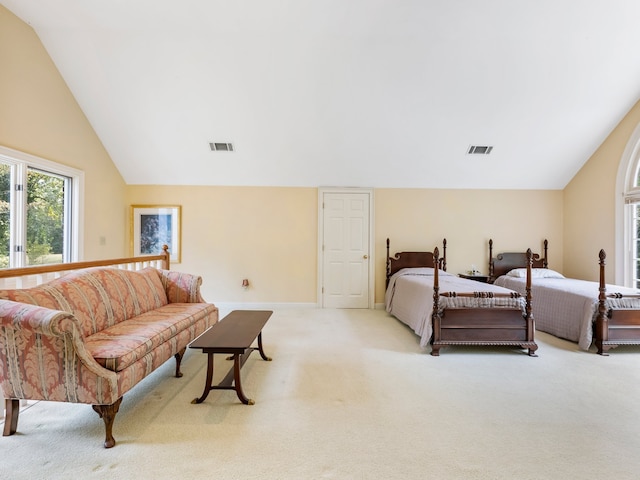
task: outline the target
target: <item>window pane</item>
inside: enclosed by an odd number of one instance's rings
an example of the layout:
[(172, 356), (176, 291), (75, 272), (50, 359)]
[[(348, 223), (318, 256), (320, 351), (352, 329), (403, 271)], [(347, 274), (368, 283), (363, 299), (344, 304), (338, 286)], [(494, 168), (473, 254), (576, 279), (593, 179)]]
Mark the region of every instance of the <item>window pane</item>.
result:
[(635, 285), (637, 289), (640, 284), (640, 203), (631, 204), (632, 209), (631, 230), (629, 233), (632, 236), (631, 241), (631, 246), (632, 250), (630, 253), (631, 258), (627, 260), (632, 262), (633, 274), (632, 285)]
[(10, 197), (11, 193), (10, 189), (11, 181), (11, 167), (6, 164), (0, 164), (0, 269), (9, 267), (10, 232), (11, 205), (10, 204), (11, 199)]
[(26, 249), (28, 265), (63, 263), (64, 221), (64, 196), (65, 181), (62, 177), (49, 174), (33, 169), (28, 169), (27, 178), (27, 236)]

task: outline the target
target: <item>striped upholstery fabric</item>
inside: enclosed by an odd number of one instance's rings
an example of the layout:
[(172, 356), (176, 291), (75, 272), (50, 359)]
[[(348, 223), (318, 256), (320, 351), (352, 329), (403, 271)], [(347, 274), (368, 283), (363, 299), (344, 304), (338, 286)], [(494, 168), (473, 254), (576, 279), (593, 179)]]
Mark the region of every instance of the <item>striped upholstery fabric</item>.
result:
[(187, 346), (189, 342), (218, 320), (218, 308), (202, 300), (199, 290), (201, 277), (149, 267), (139, 271), (124, 270), (108, 267), (96, 267), (77, 271), (30, 289), (0, 290), (0, 385), (6, 397), (97, 404), (111, 404), (156, 368)]

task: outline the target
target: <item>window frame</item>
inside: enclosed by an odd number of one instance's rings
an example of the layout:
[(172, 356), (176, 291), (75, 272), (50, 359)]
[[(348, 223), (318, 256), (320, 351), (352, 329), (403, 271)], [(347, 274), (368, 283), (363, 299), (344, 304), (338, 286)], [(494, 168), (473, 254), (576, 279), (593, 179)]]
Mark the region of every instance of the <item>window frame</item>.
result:
[(638, 185), (638, 173), (640, 169), (640, 155), (636, 152), (626, 170), (625, 187), (623, 195), (624, 211), (624, 268), (623, 273), (624, 285), (635, 287), (639, 279), (637, 273), (638, 254), (637, 251), (637, 223), (640, 219), (636, 217), (636, 206), (640, 206), (640, 185)]
[[(33, 155), (6, 147), (0, 146), (0, 161), (15, 168), (14, 184), (27, 185), (27, 172), (29, 168), (41, 171), (47, 174), (56, 175), (70, 179), (70, 189), (65, 189), (65, 213), (70, 215), (69, 229), (65, 229), (65, 249), (68, 256), (65, 260), (71, 262), (81, 260), (83, 253), (83, 216), (84, 194), (84, 171), (64, 165)], [(10, 245), (11, 267), (25, 267), (26, 252), (15, 252), (16, 239), (21, 238), (26, 245), (26, 194), (24, 195), (25, 201), (19, 201), (17, 193), (13, 187), (10, 192), (12, 207)]]

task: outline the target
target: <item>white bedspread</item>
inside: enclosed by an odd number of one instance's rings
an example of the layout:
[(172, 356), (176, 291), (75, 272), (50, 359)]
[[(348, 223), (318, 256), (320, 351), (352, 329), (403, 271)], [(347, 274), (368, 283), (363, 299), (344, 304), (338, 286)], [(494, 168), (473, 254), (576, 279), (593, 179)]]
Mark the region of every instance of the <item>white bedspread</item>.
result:
[[(432, 325), (431, 318), (433, 307), (433, 268), (405, 268), (394, 274), (390, 279), (385, 296), (385, 303), (386, 311), (411, 328), (420, 338), (420, 346), (424, 348), (429, 344), (432, 334)], [(462, 278), (439, 270), (439, 293), (452, 292), (479, 292), (510, 293), (509, 289), (490, 284), (485, 284)], [(477, 298), (459, 297), (455, 299), (441, 297), (439, 305), (473, 307), (508, 307), (519, 306), (524, 309), (524, 298)]]
[[(534, 278), (532, 282), (532, 308), (536, 329), (577, 343), (581, 349), (588, 350), (593, 340), (593, 329), (592, 325), (595, 319), (599, 289), (599, 283), (595, 282), (565, 278)], [(525, 289), (525, 279), (503, 275), (496, 280), (495, 284), (523, 293)], [(623, 287), (607, 285), (607, 293), (637, 294), (638, 290)], [(628, 299), (607, 299), (607, 306), (630, 306), (630, 303), (639, 303)]]

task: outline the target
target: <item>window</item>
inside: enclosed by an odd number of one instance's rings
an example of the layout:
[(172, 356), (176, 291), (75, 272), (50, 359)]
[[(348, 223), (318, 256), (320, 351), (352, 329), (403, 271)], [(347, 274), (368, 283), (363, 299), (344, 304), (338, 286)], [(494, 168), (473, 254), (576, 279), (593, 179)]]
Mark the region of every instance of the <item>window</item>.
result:
[(626, 180), (626, 186), (624, 194), (625, 240), (626, 247), (625, 252), (624, 285), (640, 288), (640, 181), (640, 163), (637, 158), (629, 171), (631, 173)]
[(629, 218), (629, 231), (631, 248), (629, 252), (629, 260), (630, 266), (629, 270), (632, 275), (631, 282), (630, 284), (635, 288), (640, 288), (640, 203), (636, 201), (627, 205), (626, 207)]
[[(616, 255), (616, 283), (621, 283), (630, 287), (640, 288), (640, 125), (638, 125), (628, 142), (619, 165), (616, 189), (616, 212), (616, 239), (617, 251), (621, 253)], [(621, 235), (618, 238), (618, 231)]]
[(78, 260), (80, 249), (79, 222), (83, 176), (81, 171), (20, 152), (0, 147), (0, 268), (69, 262)]

